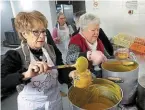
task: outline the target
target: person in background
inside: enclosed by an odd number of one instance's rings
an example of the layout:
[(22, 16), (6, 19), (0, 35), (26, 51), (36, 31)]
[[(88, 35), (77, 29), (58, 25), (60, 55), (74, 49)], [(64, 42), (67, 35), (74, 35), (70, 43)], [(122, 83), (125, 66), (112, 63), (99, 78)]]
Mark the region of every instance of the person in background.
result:
[[(114, 50), (112, 45), (110, 41), (106, 35), (102, 28), (100, 28), (99, 31), (99, 36), (98, 37), (102, 42), (106, 50), (110, 56), (110, 57), (114, 56)], [(85, 11), (80, 11), (76, 13), (74, 19), (75, 17), (74, 21), (75, 19), (75, 24), (77, 28), (77, 30), (71, 35), (73, 36), (79, 33), (80, 30), (79, 25), (79, 19), (81, 15), (85, 14)]]
[(102, 77), (101, 72), (97, 73), (96, 71), (98, 70), (98, 65), (103, 62), (107, 60), (107, 59), (104, 54), (105, 54), (105, 50), (104, 46), (102, 42), (98, 37), (99, 36), (100, 24), (100, 19), (95, 15), (90, 13), (86, 13), (82, 15), (79, 20), (79, 25), (80, 29), (79, 33), (74, 36), (71, 38), (69, 43), (67, 56), (66, 59), (67, 63), (70, 64), (74, 63), (79, 56), (85, 56), (88, 60), (90, 63), (90, 68), (88, 69), (92, 70), (90, 71), (96, 75), (96, 77)]
[(55, 28), (53, 30), (52, 35), (53, 39), (56, 44), (58, 48), (61, 52), (63, 56), (63, 60), (65, 60), (68, 47), (68, 44), (71, 36), (74, 32), (74, 31), (71, 25), (70, 25), (66, 22), (66, 18), (64, 14), (61, 12), (59, 14), (58, 12), (57, 18), (57, 22)]
[[(19, 47), (14, 50), (10, 50), (6, 53), (4, 58), (2, 62), (1, 63), (1, 79), (2, 77), (1, 86), (3, 88), (8, 88), (15, 87), (20, 84), (24, 84), (24, 88), (20, 91), (19, 92), (17, 99), (18, 106), (18, 110), (62, 110), (62, 102), (60, 94), (60, 83), (64, 83), (69, 84), (71, 83), (69, 72), (73, 70), (70, 68), (62, 69), (54, 70), (56, 69), (51, 70), (51, 66), (63, 64), (60, 51), (57, 48), (53, 43), (49, 43), (53, 41), (50, 37), (50, 33), (47, 29), (47, 24), (48, 22), (46, 18), (43, 14), (38, 11), (33, 11), (31, 12), (19, 12), (15, 19), (15, 26), (19, 36), (22, 41), (20, 47)], [(46, 38), (46, 36), (48, 36), (47, 38), (48, 44), (45, 42)]]

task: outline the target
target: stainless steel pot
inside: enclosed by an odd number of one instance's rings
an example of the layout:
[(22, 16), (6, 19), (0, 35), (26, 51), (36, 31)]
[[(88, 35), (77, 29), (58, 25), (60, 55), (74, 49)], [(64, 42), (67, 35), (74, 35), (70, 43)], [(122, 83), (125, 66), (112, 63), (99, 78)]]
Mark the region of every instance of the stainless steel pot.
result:
[[(135, 64), (131, 66), (117, 65), (108, 64), (108, 63), (106, 64), (105, 62), (101, 65), (102, 67), (102, 77), (105, 78), (120, 79), (121, 81), (117, 83), (122, 88), (123, 92), (124, 96), (123, 94), (123, 100), (122, 98), (121, 104), (129, 104), (133, 103), (135, 99), (135, 95), (137, 88), (137, 83), (139, 67), (137, 62), (133, 63)], [(111, 62), (115, 62), (118, 60), (112, 59), (111, 59), (106, 62), (110, 62), (109, 63)]]
[(145, 110), (145, 76), (143, 76), (139, 78), (138, 82), (139, 84), (138, 83), (137, 94), (137, 103), (138, 107), (142, 110)]
[[(107, 85), (107, 84), (111, 86), (105, 86), (109, 88), (104, 90), (103, 89), (99, 89), (99, 97), (101, 97), (109, 99), (113, 101), (114, 102), (113, 105), (106, 109), (109, 110), (120, 110), (120, 106), (119, 108), (118, 105), (122, 99), (123, 95), (123, 93), (120, 87), (121, 86), (119, 86), (115, 83), (106, 79), (100, 78), (95, 78), (93, 81), (93, 86), (92, 84), (93, 88), (96, 83), (98, 86), (97, 90), (100, 87), (102, 87), (99, 85), (103, 84)], [(72, 88), (71, 86), (68, 92), (68, 98), (70, 102), (70, 106), (71, 110), (86, 110), (82, 108), (84, 107), (83, 106), (87, 104), (94, 103), (95, 103), (96, 101), (96, 99), (93, 98), (96, 97), (96, 94), (92, 95), (92, 93), (91, 88), (90, 88), (86, 90), (87, 89), (77, 88), (72, 86)], [(100, 98), (98, 99), (97, 97), (97, 100), (98, 103), (101, 103)], [(116, 88), (114, 89), (113, 90), (115, 90), (112, 95), (112, 89), (112, 88)], [(103, 99), (102, 103), (104, 104), (106, 103)], [(117, 96), (119, 98), (113, 97), (117, 95)], [(93, 93), (95, 93), (94, 91), (93, 89)], [(97, 87), (96, 85), (95, 87)], [(90, 97), (91, 95), (91, 99)], [(95, 102), (93, 101), (95, 100)], [(96, 107), (98, 107), (97, 105)], [(92, 109), (94, 110), (94, 108)], [(96, 108), (95, 110), (97, 110)]]

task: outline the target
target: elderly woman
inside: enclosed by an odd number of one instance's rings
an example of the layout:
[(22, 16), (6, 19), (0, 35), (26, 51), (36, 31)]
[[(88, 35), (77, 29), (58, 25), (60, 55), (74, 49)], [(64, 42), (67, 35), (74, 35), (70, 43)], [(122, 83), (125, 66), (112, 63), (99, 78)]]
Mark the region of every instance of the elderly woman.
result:
[[(9, 88), (14, 87), (19, 84), (25, 84), (23, 89), (18, 95), (18, 110), (62, 110), (62, 105), (59, 87), (60, 87), (58, 80), (62, 82), (60, 83), (68, 83), (70, 82), (69, 77), (70, 69), (65, 69), (51, 70), (50, 67), (54, 65), (58, 65), (63, 64), (62, 61), (61, 54), (55, 45), (49, 45), (45, 43), (45, 39), (47, 35), (50, 35), (50, 34), (47, 29), (46, 33), (47, 25), (47, 20), (45, 16), (41, 13), (37, 11), (34, 11), (30, 12), (19, 12), (15, 19), (15, 26), (19, 36), (21, 38), (22, 42), (19, 48), (18, 48), (14, 50), (9, 50), (6, 54), (1, 66), (2, 86), (2, 88)], [(52, 42), (54, 41), (50, 39), (50, 36), (48, 37), (51, 43)]]
[[(115, 54), (114, 53), (113, 47), (110, 41), (105, 33), (101, 27), (99, 30), (99, 36), (98, 37), (102, 42), (106, 50), (111, 57)], [(77, 29), (72, 35), (73, 36), (79, 33), (80, 29), (78, 25), (79, 23), (79, 19), (81, 15), (85, 14), (85, 11), (80, 11), (76, 13), (75, 16), (75, 20), (74, 18)]]
[(54, 41), (61, 52), (62, 53), (64, 54), (62, 54), (63, 56), (64, 61), (65, 59), (68, 47), (68, 42), (69, 44), (70, 37), (74, 31), (71, 25), (70, 25), (66, 22), (66, 18), (64, 14), (61, 12), (59, 14), (58, 12), (57, 18), (57, 22), (55, 28), (53, 29), (52, 36)]
[(103, 45), (101, 41), (98, 37), (99, 35), (100, 23), (100, 19), (96, 16), (95, 15), (90, 13), (86, 13), (81, 16), (79, 20), (80, 32), (71, 38), (71, 39), (69, 43), (68, 51), (66, 59), (67, 63), (70, 64), (76, 61), (76, 59), (80, 56), (85, 56), (87, 58), (90, 63), (90, 68), (91, 72), (93, 72), (97, 77), (101, 77), (101, 73), (99, 74), (96, 73), (96, 72), (98, 69), (98, 65), (106, 60), (106, 57), (104, 56), (105, 50)]

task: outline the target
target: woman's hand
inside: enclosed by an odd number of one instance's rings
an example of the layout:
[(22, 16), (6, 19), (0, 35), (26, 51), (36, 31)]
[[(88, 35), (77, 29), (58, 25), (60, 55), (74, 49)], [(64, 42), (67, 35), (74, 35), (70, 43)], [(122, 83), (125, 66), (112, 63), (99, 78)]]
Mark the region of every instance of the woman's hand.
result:
[(54, 40), (55, 43), (58, 44), (60, 43), (60, 37), (56, 37)]
[(47, 73), (50, 71), (49, 68), (48, 64), (45, 62), (40, 61), (36, 61), (36, 62), (31, 63), (29, 66), (27, 71), (23, 73), (24, 77), (24, 79), (27, 78), (31, 78), (38, 75), (38, 74)]
[(104, 54), (100, 51), (88, 51), (87, 53), (87, 57), (89, 61), (92, 61), (94, 65), (98, 65), (103, 62), (107, 60), (107, 59)]

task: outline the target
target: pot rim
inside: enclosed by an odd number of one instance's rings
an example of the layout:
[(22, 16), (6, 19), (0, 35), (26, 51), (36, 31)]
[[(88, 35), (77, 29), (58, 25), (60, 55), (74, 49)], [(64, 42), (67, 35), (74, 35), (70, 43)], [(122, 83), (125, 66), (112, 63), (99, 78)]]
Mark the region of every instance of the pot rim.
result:
[[(118, 106), (121, 102), (123, 98), (123, 92), (122, 88), (118, 85), (120, 87), (121, 95), (122, 96), (118, 103), (117, 103), (111, 107), (106, 109), (107, 110), (108, 110), (115, 107), (116, 106)], [(82, 108), (81, 108), (73, 104), (71, 100), (70, 101), (69, 96), (68, 98), (69, 102), (73, 105), (71, 106), (74, 106), (79, 109), (83, 110), (87, 110)], [(68, 90), (67, 96), (68, 96), (70, 89), (74, 86), (72, 85)], [(108, 79), (102, 78), (96, 78), (99, 79), (103, 79), (107, 80)]]

